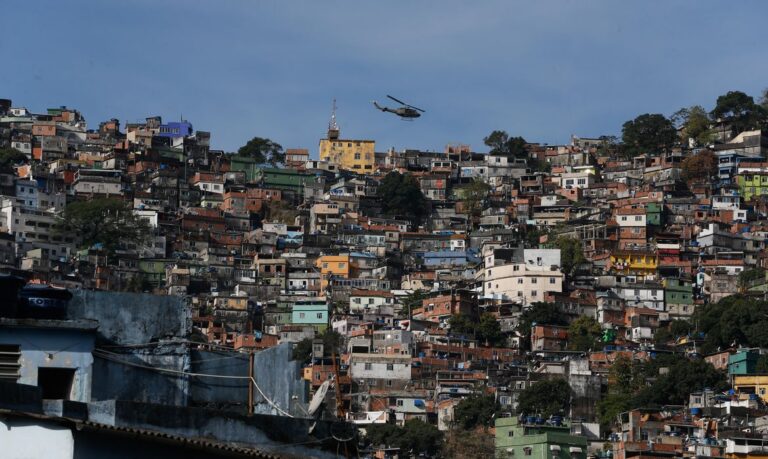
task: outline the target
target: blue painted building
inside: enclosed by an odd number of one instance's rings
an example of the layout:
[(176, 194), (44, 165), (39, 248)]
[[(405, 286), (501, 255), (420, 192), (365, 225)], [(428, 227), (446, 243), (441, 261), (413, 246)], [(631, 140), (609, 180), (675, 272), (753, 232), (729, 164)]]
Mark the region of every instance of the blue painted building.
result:
[(160, 125), (159, 130), (158, 137), (179, 138), (187, 136), (192, 135), (193, 131), (193, 128), (191, 123), (185, 120), (178, 122), (171, 122), (164, 124)]

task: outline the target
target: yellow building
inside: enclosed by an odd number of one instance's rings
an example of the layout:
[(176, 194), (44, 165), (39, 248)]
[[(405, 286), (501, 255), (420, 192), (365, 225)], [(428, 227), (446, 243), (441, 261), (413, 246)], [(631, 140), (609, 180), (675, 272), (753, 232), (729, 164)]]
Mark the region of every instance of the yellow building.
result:
[(611, 253), (610, 258), (610, 264), (609, 269), (626, 274), (647, 276), (655, 274), (658, 267), (658, 256), (656, 252), (639, 250), (619, 250)]
[(328, 286), (329, 280), (332, 276), (340, 278), (348, 279), (350, 272), (350, 259), (349, 255), (326, 255), (318, 258), (316, 262), (316, 267), (320, 270), (321, 276), (321, 290), (324, 292)]
[(765, 402), (768, 402), (768, 375), (735, 375), (733, 378), (733, 388), (738, 393), (751, 394), (755, 394)]
[(319, 140), (319, 159), (334, 164), (339, 168), (353, 171), (358, 173), (367, 174), (373, 173), (375, 168), (375, 141), (371, 140), (340, 139), (340, 130), (336, 122), (335, 115), (335, 102), (334, 109), (329, 126), (327, 138)]

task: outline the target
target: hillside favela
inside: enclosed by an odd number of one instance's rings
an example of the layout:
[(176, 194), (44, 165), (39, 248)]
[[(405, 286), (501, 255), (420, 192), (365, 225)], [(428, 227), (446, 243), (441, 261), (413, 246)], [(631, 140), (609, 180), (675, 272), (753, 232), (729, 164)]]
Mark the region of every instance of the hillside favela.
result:
[(697, 105), (672, 115), (644, 114), (623, 124), (621, 138), (573, 136), (567, 145), (542, 145), (496, 130), (478, 147), (452, 144), (439, 151), (378, 149), (375, 142), (341, 130), (342, 113), (330, 112), (327, 132), (314, 151), (255, 137), (233, 153), (212, 149), (216, 133), (200, 130), (189, 120), (173, 121), (154, 115), (134, 124), (112, 119), (90, 124), (78, 109), (63, 106), (38, 111), (20, 101), (0, 100), (1, 237), (0, 403), (3, 443), (37, 436), (39, 449), (66, 443), (100, 457), (117, 444), (143, 450), (141, 457), (654, 457), (751, 457), (762, 454), (768, 425), (768, 329), (766, 221), (768, 186), (768, 110), (743, 92), (733, 91), (718, 97), (711, 112)]

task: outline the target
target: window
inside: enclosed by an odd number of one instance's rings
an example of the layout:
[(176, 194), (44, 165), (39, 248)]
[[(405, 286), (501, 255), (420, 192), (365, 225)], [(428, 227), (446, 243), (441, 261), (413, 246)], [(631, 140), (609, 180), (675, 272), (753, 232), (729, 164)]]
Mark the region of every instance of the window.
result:
[(301, 312), (300, 314), (299, 312), (299, 318), (303, 319), (304, 317), (305, 319), (305, 313)]
[(394, 365), (392, 364), (387, 364), (386, 369), (389, 371), (393, 371), (394, 369)]
[(42, 397), (45, 399), (56, 399), (69, 400), (72, 384), (74, 379), (75, 369), (65, 368), (38, 368), (38, 385), (42, 391)]
[(635, 216), (635, 221), (642, 221), (642, 216), (638, 215), (639, 216)]
[(556, 278), (552, 277), (549, 278), (549, 283), (551, 284), (555, 284), (556, 282)]
[(317, 318), (318, 319), (323, 319), (323, 313), (318, 313), (316, 314)]
[(21, 366), (20, 361), (21, 354), (19, 345), (14, 345), (0, 344), (0, 380), (6, 380), (15, 382), (18, 379)]
[(402, 399), (398, 399), (396, 402), (396, 406), (401, 407), (405, 404), (404, 403)]
[(355, 153), (354, 155), (354, 159), (356, 160), (360, 160), (361, 158), (361, 154), (359, 153)]
[(514, 431), (510, 431), (512, 430), (508, 431), (508, 437), (513, 437), (514, 435)]
[(372, 370), (372, 364), (370, 363), (365, 363), (364, 365), (364, 369), (367, 370)]
[(529, 456), (531, 456), (532, 452), (532, 448), (530, 447), (523, 447), (524, 455)]
[(531, 296), (534, 297), (538, 296), (537, 295), (537, 290), (536, 292), (535, 290), (531, 292)]
[(338, 268), (340, 269), (344, 269), (345, 267), (345, 263), (338, 263)]
[(537, 284), (537, 279), (538, 278), (534, 277), (531, 279), (531, 283), (533, 284)]
[(622, 216), (621, 219), (621, 221), (627, 221), (627, 217), (626, 216)]
[(523, 278), (518, 278), (518, 284), (523, 284), (524, 281)]

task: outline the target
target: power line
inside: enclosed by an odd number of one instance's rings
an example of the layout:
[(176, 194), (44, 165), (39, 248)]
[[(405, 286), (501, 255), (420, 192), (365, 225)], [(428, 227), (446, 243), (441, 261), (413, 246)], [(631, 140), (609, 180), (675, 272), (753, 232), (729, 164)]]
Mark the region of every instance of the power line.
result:
[(166, 373), (180, 376), (199, 377), (203, 377), (223, 379), (250, 380), (259, 393), (269, 405), (273, 407), (278, 413), (288, 417), (295, 417), (282, 409), (263, 392), (252, 376), (240, 376), (220, 375), (201, 373), (188, 372), (180, 370), (161, 368), (130, 362), (117, 357), (119, 354), (114, 353), (107, 351), (98, 349), (94, 349), (94, 354), (99, 357), (125, 365), (145, 369), (162, 373)]

